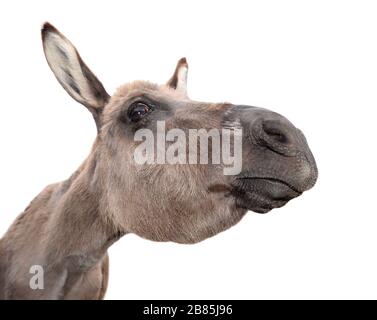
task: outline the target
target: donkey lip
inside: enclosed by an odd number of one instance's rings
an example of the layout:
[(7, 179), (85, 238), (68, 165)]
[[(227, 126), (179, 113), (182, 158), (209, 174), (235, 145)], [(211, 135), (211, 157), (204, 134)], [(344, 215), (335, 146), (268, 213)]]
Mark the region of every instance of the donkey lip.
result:
[(243, 177), (236, 180), (232, 194), (235, 196), (238, 207), (239, 206), (258, 213), (265, 213), (275, 208), (283, 207), (287, 202), (301, 194), (298, 190), (281, 180), (272, 178), (267, 178)]
[(240, 177), (242, 178), (238, 178), (238, 180), (243, 180), (248, 181), (251, 183), (258, 183), (258, 181), (263, 181), (273, 186), (279, 187), (283, 189), (286, 188), (290, 189), (297, 196), (302, 194), (302, 192), (298, 190), (299, 189), (295, 187), (291, 184), (283, 180), (277, 178), (263, 177)]
[(285, 205), (289, 200), (276, 200), (265, 198), (265, 197), (255, 193), (246, 196), (242, 196), (237, 198), (236, 201), (238, 207), (240, 207), (253, 211), (257, 213), (266, 213), (272, 210), (272, 209), (281, 207)]

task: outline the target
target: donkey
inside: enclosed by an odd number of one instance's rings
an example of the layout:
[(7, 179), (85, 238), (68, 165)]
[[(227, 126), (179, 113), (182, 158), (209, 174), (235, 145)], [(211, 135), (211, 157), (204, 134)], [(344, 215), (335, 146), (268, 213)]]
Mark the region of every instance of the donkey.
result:
[[(186, 244), (196, 243), (219, 233), (236, 224), (250, 210), (261, 214), (280, 207), (314, 186), (318, 174), (315, 161), (302, 132), (284, 117), (266, 109), (228, 103), (205, 103), (189, 100), (186, 90), (188, 65), (185, 58), (179, 60), (174, 73), (166, 84), (159, 85), (144, 81), (138, 81), (122, 85), (111, 98), (101, 83), (84, 62), (71, 42), (49, 23), (42, 26), (42, 41), (47, 62), (58, 81), (72, 98), (85, 106), (93, 116), (98, 132), (89, 156), (68, 180), (47, 186), (16, 219), (0, 242), (0, 299), (102, 299), (107, 288), (109, 263), (107, 249), (124, 234), (132, 233), (153, 241), (169, 241)], [(165, 121), (167, 129), (178, 128), (182, 130), (236, 128), (242, 129), (242, 171), (235, 175), (224, 175), (223, 164), (172, 164), (136, 164), (133, 156), (135, 149), (141, 144), (134, 139), (135, 132), (144, 127), (156, 133), (158, 121)], [(43, 289), (31, 286), (32, 269), (39, 265), (43, 271)]]

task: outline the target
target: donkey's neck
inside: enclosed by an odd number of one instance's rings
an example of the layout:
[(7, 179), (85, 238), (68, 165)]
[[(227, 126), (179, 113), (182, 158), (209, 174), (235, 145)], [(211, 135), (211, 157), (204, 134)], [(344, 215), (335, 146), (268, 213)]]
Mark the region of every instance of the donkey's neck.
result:
[(53, 208), (48, 222), (46, 225), (46, 231), (47, 239), (45, 249), (45, 258), (47, 263), (58, 262), (65, 264), (68, 270), (77, 271), (84, 270), (90, 268), (100, 260), (106, 252), (109, 246), (119, 239), (123, 233), (115, 228), (104, 212), (101, 211), (100, 203), (102, 196), (102, 191), (98, 183), (96, 183), (96, 151), (94, 146), (94, 149), (89, 157), (71, 177), (66, 181), (57, 186), (51, 195), (50, 204)]
[[(16, 220), (2, 239), (0, 243), (0, 299), (5, 297), (31, 298), (56, 298), (64, 296), (79, 279), (102, 261), (109, 246), (119, 239), (123, 233), (114, 226), (109, 216), (101, 210), (101, 207), (107, 208), (103, 201), (101, 186), (96, 179), (96, 143), (88, 158), (68, 180), (58, 184), (50, 185), (37, 196)], [(30, 290), (29, 284), (30, 276), (30, 268), (36, 265), (43, 266), (45, 290)]]

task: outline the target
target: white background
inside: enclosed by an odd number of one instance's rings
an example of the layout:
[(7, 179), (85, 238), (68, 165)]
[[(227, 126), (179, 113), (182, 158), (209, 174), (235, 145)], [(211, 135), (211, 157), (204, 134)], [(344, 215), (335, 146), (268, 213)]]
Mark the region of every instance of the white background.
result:
[(96, 134), (94, 122), (86, 109), (71, 99), (58, 84), (46, 63), (41, 46), (40, 27), (46, 19), (61, 30), (78, 48), (83, 58), (111, 93), (122, 83), (138, 79), (165, 82), (170, 76), (179, 57), (186, 56), (190, 65), (188, 90), (191, 98), (204, 101), (227, 101), (269, 108), (286, 116), (305, 133), (319, 166), (319, 180), (314, 188), (282, 208), (265, 215), (250, 213), (235, 227), (215, 237), (195, 245), (150, 242), (133, 235), (126, 236), (110, 249), (110, 280), (107, 299), (170, 298), (238, 298), (242, 299), (285, 298), (377, 298), (376, 130), (377, 84), (377, 9), (374, 1), (228, 1), (118, 1), (34, 1), (0, 2), (0, 34), (1, 38), (0, 65), (0, 234), (4, 233), (15, 218), (45, 185), (67, 178), (79, 165), (88, 153)]

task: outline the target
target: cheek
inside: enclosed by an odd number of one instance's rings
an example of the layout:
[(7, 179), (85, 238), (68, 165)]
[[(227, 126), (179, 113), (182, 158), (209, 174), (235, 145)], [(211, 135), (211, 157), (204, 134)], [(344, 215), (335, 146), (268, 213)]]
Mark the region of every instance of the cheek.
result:
[(197, 243), (215, 235), (227, 229), (237, 223), (243, 216), (245, 212), (235, 208), (231, 205), (222, 204), (217, 206), (213, 206), (207, 201), (199, 201), (189, 207), (182, 207), (176, 203), (165, 206), (160, 206), (148, 211), (145, 206), (141, 207), (137, 214), (132, 214), (126, 218), (127, 227), (127, 231), (153, 241), (171, 241), (179, 243)]
[(118, 147), (112, 155), (111, 161), (105, 163), (110, 173), (107, 188), (108, 205), (114, 219), (126, 232), (133, 233), (150, 240), (161, 241), (171, 241), (183, 243), (192, 243), (200, 241), (224, 230), (235, 224), (241, 217), (235, 210), (232, 198), (225, 196), (224, 192), (212, 192), (209, 187), (213, 185), (225, 185), (226, 181), (222, 171), (207, 165), (137, 165), (133, 160), (132, 144), (130, 148)]
[(148, 181), (156, 181), (149, 183), (139, 183), (137, 187), (135, 186), (131, 195), (127, 200), (128, 206), (123, 218), (123, 224), (127, 231), (138, 235), (149, 240), (160, 241), (172, 241), (182, 243), (193, 243), (201, 241), (218, 233), (228, 228), (238, 222), (243, 214), (238, 213), (232, 198), (200, 192), (200, 191), (187, 187), (181, 186), (170, 184), (156, 185), (157, 181), (152, 178)]

